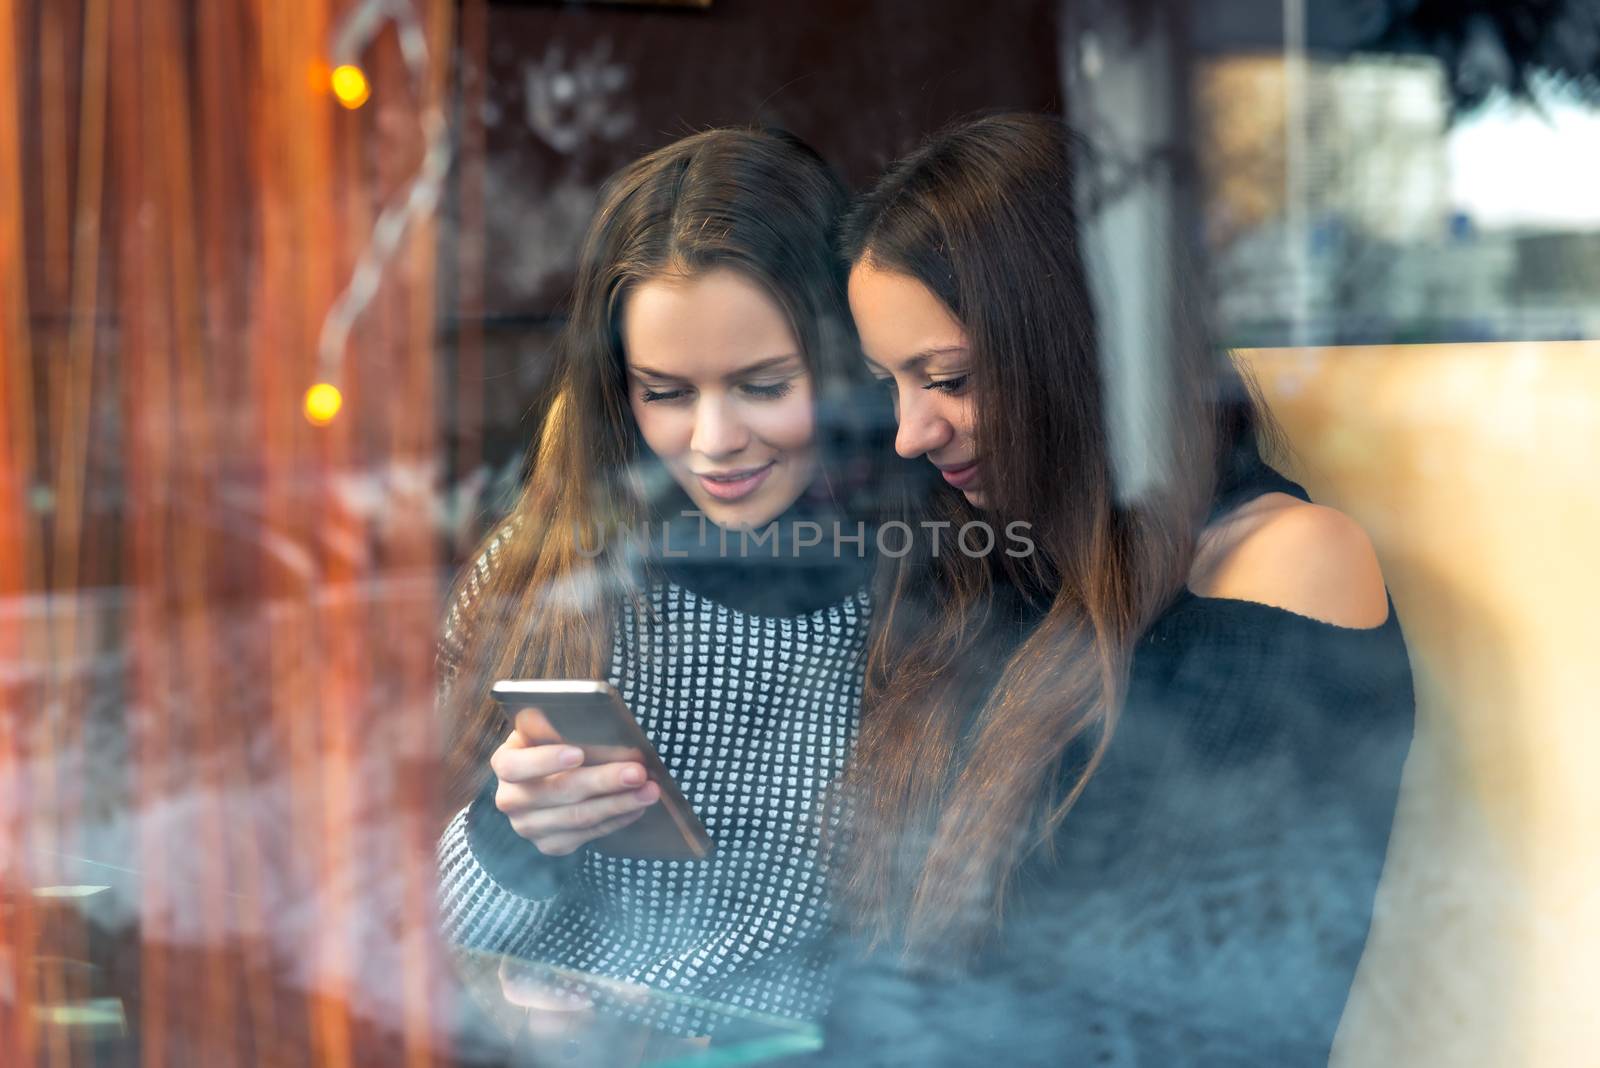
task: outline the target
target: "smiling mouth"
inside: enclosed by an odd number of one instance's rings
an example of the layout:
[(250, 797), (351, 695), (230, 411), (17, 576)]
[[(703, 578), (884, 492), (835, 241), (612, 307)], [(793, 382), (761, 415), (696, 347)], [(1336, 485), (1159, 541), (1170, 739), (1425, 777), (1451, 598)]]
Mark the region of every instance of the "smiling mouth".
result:
[(703, 488), (712, 496), (724, 502), (736, 501), (755, 491), (767, 478), (773, 467), (773, 461), (765, 465), (733, 472), (709, 474), (695, 473)]
[(979, 468), (979, 462), (974, 460), (963, 464), (939, 468), (941, 474), (947, 483), (959, 490), (966, 490), (976, 479)]

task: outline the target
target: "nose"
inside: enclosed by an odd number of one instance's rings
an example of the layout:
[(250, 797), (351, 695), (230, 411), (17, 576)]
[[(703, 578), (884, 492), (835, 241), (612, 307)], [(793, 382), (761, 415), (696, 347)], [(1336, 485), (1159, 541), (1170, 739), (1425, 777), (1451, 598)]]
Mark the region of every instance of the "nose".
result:
[(899, 422), (895, 442), (895, 450), (902, 458), (911, 459), (936, 451), (950, 442), (954, 436), (954, 427), (935, 411), (920, 389), (912, 389), (909, 396), (897, 396), (896, 413)]
[(750, 441), (749, 429), (740, 417), (730, 398), (703, 394), (696, 406), (694, 426), (690, 442), (690, 450), (712, 459), (725, 458), (735, 455), (747, 447)]

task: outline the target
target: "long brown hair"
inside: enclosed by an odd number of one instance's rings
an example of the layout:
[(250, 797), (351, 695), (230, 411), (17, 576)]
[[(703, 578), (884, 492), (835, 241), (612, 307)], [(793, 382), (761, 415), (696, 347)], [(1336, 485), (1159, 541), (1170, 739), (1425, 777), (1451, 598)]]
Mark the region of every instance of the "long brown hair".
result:
[(487, 759), (505, 735), (504, 718), (487, 693), (495, 678), (603, 676), (617, 609), (638, 587), (623, 544), (603, 533), (636, 527), (650, 515), (649, 488), (670, 482), (639, 438), (629, 405), (618, 315), (631, 288), (667, 273), (690, 276), (718, 267), (735, 269), (760, 285), (785, 312), (815, 382), (818, 439), (825, 471), (854, 430), (864, 372), (844, 295), (844, 267), (830, 240), (848, 199), (843, 186), (815, 151), (787, 133), (752, 129), (714, 129), (684, 138), (625, 167), (605, 185), (582, 249), (567, 323), (558, 341), (551, 402), (533, 446), (530, 475), (507, 522), (488, 538), (452, 590), (446, 649), (460, 659), (440, 698), (447, 740), (445, 801), (452, 807), (465, 803), (487, 778)]
[[(861, 738), (840, 793), (851, 809), (840, 891), (858, 924), (880, 938), (901, 938), (911, 957), (950, 957), (977, 947), (995, 929), (1018, 866), (1035, 848), (1043, 847), (1103, 758), (1126, 687), (1132, 644), (1183, 587), (1217, 483), (1240, 450), (1253, 451), (1254, 404), (1226, 355), (1213, 351), (1194, 307), (1177, 307), (1165, 365), (1164, 408), (1173, 477), (1136, 500), (1120, 500), (1114, 482), (1095, 317), (1086, 281), (1073, 196), (1076, 143), (1059, 121), (1042, 116), (1002, 115), (959, 122), (895, 165), (857, 206), (843, 227), (846, 258), (915, 278), (946, 304), (970, 339), (977, 454), (984, 459), (984, 513), (944, 486), (904, 495), (904, 519), (950, 521), (1027, 522), (1035, 551), (1024, 559), (996, 553), (979, 559), (920, 538), (915, 552), (882, 565), (886, 572), (867, 664)], [(1043, 616), (1030, 634), (1018, 627), (998, 585), (1010, 585)]]

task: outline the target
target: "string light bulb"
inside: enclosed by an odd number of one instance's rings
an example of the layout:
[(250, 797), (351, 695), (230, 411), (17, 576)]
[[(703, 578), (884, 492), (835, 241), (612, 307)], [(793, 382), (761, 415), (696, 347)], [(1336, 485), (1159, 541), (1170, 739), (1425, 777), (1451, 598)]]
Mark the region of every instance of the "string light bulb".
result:
[(327, 426), (338, 414), (342, 407), (342, 395), (338, 388), (328, 382), (319, 382), (308, 389), (304, 398), (304, 414), (309, 422), (317, 426)]
[(330, 77), (331, 88), (339, 101), (346, 109), (355, 109), (360, 107), (370, 98), (370, 85), (364, 72), (359, 66), (347, 63), (339, 65), (332, 70)]
[(367, 75), (354, 60), (365, 54), (379, 35), (392, 25), (420, 112), (418, 116), (425, 150), (412, 178), (387, 200), (373, 225), (370, 239), (356, 261), (347, 283), (324, 316), (317, 343), (317, 378), (320, 383), (307, 393), (306, 415), (314, 424), (333, 419), (341, 402), (336, 389), (320, 385), (342, 379), (341, 370), (352, 325), (366, 310), (381, 286), (383, 269), (393, 261), (409, 228), (430, 216), (438, 204), (451, 156), (449, 132), (443, 102), (434, 91), (427, 34), (415, 0), (349, 0), (343, 18), (333, 27), (325, 54), (330, 61), (345, 60), (328, 72), (326, 84), (346, 108), (360, 107), (372, 92)]

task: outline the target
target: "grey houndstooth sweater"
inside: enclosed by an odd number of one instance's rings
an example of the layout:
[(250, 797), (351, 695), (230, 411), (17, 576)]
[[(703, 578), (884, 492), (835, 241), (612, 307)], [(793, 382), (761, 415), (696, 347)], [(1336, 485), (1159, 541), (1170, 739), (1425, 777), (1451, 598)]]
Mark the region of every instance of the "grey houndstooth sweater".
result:
[[(783, 615), (739, 611), (725, 581), (716, 600), (689, 587), (702, 572), (684, 568), (648, 588), (644, 613), (626, 604), (614, 630), (608, 675), (642, 725), (717, 846), (705, 861), (664, 861), (609, 857), (587, 849), (571, 858), (544, 858), (492, 807), (493, 778), (478, 799), (451, 821), (438, 843), (442, 928), (458, 944), (647, 985), (659, 990), (794, 1018), (814, 1018), (827, 1002), (825, 884), (817, 850), (824, 790), (840, 771), (856, 731), (869, 598), (853, 579), (843, 589), (837, 567), (820, 583), (791, 567), (786, 578), (814, 602), (844, 591), (835, 601)], [(686, 1006), (666, 1009), (655, 1005), (616, 1010), (682, 1034), (714, 1031), (717, 1017)], [(459, 655), (460, 605), (447, 616), (440, 671), (448, 683)], [(771, 563), (736, 577), (736, 587), (786, 580)], [(493, 566), (497, 545), (490, 545), (467, 597)]]

